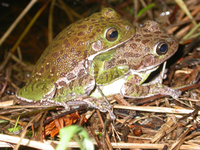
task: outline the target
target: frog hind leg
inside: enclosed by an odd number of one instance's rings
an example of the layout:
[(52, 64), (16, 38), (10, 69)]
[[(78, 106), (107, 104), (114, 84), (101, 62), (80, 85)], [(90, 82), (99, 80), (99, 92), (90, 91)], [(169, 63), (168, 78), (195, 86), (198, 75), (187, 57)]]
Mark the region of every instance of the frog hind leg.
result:
[(112, 107), (108, 104), (98, 99), (91, 97), (90, 98), (90, 93), (95, 89), (95, 85), (96, 85), (94, 77), (88, 74), (80, 78), (78, 78), (65, 85), (61, 88), (56, 90), (53, 100), (62, 105), (66, 108), (68, 108), (68, 106), (80, 105), (87, 104), (89, 107), (97, 109), (101, 111), (102, 112), (109, 112), (111, 119), (115, 119), (115, 116), (112, 111)]
[(95, 78), (88, 74), (80, 78), (76, 78), (76, 79), (71, 81), (67, 84), (65, 83), (64, 85), (61, 81), (62, 85), (62, 87), (60, 88), (57, 87), (56, 90), (54, 97), (51, 99), (58, 102), (67, 102), (74, 99), (78, 97), (87, 97), (95, 87)]
[(46, 81), (35, 82), (31, 83), (28, 84), (17, 92), (16, 97), (19, 99), (29, 102), (38, 102), (43, 100), (50, 99), (52, 98), (54, 94), (56, 89), (54, 84), (50, 81), (46, 80)]
[(132, 84), (130, 79), (129, 81), (125, 82), (121, 90), (121, 94), (126, 97), (135, 98), (144, 98), (149, 97), (160, 94), (163, 95), (168, 95), (174, 98), (178, 98), (181, 94), (181, 91), (173, 89), (164, 85), (160, 83), (151, 83), (139, 85), (139, 84)]

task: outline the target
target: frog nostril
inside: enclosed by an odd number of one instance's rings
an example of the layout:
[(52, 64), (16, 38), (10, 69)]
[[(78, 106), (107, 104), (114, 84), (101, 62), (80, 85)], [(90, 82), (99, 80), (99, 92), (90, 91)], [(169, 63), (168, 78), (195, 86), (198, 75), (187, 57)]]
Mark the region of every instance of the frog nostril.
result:
[(118, 32), (116, 28), (112, 27), (110, 28), (108, 28), (106, 32), (106, 39), (111, 42), (115, 41), (116, 40), (118, 36)]
[(164, 55), (168, 50), (168, 46), (165, 42), (161, 41), (163, 42), (158, 43), (156, 47), (156, 53), (159, 55)]

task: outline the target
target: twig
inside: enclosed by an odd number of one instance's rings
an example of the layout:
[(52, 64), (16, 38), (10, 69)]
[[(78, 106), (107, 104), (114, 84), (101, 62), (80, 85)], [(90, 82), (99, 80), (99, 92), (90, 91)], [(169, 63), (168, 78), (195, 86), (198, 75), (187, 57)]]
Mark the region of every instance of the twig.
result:
[(15, 27), (19, 22), (25, 15), (30, 9), (37, 1), (38, 0), (31, 0), (31, 1), (27, 6), (18, 17), (9, 28), (6, 32), (7, 33), (3, 33), (5, 34), (1, 37), (0, 42), (0, 47), (2, 44), (5, 40), (10, 34)]
[(17, 41), (11, 50), (11, 53), (15, 53), (14, 52), (25, 36), (32, 26), (37, 19), (46, 7), (50, 1), (51, 0), (46, 1), (46, 2), (43, 6), (36, 14), (26, 28), (18, 39)]
[[(114, 107), (112, 108), (121, 109), (135, 110), (140, 111), (152, 112), (163, 113), (167, 113), (182, 114), (188, 114), (193, 112), (195, 110), (185, 109), (179, 109), (164, 107), (154, 107), (146, 106), (148, 107), (140, 106), (126, 106), (118, 105), (114, 105)], [(199, 115), (200, 113), (200, 112), (198, 113)]]

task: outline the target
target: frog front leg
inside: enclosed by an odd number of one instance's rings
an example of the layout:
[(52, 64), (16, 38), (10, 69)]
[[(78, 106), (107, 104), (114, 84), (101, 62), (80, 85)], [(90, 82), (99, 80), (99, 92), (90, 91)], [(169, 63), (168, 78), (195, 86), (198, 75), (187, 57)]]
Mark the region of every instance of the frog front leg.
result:
[(173, 98), (177, 98), (181, 95), (181, 91), (173, 89), (164, 85), (160, 83), (150, 83), (152, 82), (145, 84), (141, 84), (145, 81), (144, 80), (139, 74), (132, 74), (127, 80), (124, 84), (121, 90), (121, 94), (126, 97), (137, 98), (142, 98), (149, 97), (160, 94), (163, 95), (169, 95), (173, 97)]

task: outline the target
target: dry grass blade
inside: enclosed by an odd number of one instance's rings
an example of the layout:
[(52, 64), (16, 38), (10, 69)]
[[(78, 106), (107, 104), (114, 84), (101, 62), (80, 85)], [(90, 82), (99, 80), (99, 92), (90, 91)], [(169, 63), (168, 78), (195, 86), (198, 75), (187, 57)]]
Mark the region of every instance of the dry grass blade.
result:
[(49, 0), (44, 4), (46, 5), (42, 5), (44, 6), (38, 11), (29, 24), (19, 38), (11, 50), (11, 53), (14, 53), (16, 49), (19, 45), (23, 39), (30, 29), (40, 15), (47, 6), (50, 1), (51, 0)]
[[(190, 19), (193, 19), (193, 17), (185, 4), (183, 0), (175, 0), (179, 6), (179, 7), (183, 8), (182, 9)], [(196, 26), (197, 25), (196, 21), (193, 20), (192, 23)]]
[(12, 31), (24, 16), (32, 7), (37, 1), (38, 0), (31, 0), (31, 1), (23, 11), (13, 23), (9, 28), (4, 34), (1, 38), (0, 41), (0, 47), (2, 44), (10, 34)]
[[(50, 144), (50, 142), (46, 142), (40, 143), (42, 142), (36, 142), (38, 141), (23, 138), (21, 142), (21, 146), (22, 145), (35, 148), (39, 149), (50, 150), (55, 150)], [(4, 134), (0, 134), (0, 141), (3, 141), (9, 143), (18, 144), (21, 139), (20, 137), (17, 137)], [(8, 144), (1, 142), (1, 144), (3, 144), (6, 148), (8, 145)]]

